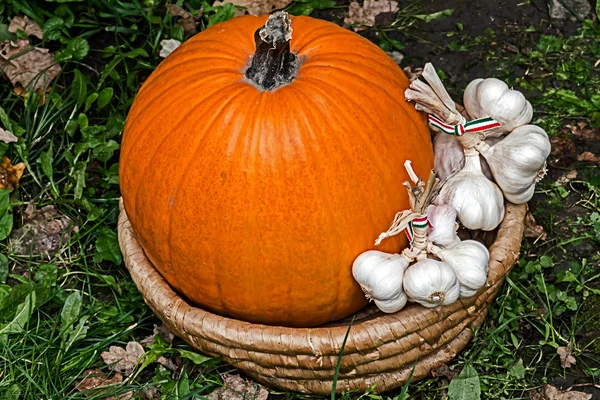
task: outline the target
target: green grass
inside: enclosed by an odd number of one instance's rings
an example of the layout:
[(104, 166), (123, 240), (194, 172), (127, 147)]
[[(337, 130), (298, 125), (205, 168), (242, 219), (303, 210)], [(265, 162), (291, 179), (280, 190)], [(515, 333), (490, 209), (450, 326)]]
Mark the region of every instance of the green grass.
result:
[[(55, 52), (61, 71), (41, 107), (36, 92), (21, 98), (8, 83), (0, 87), (0, 125), (20, 137), (18, 143), (0, 144), (0, 153), (28, 166), (19, 187), (11, 193), (0, 191), (0, 399), (101, 398), (134, 390), (137, 399), (154, 390), (159, 398), (201, 398), (221, 385), (220, 374), (234, 369), (224, 364), (192, 354), (189, 347), (177, 338), (172, 346), (158, 338), (149, 349), (145, 360), (129, 378), (101, 393), (82, 393), (74, 386), (88, 368), (99, 368), (110, 375), (100, 353), (151, 335), (157, 319), (147, 307), (124, 268), (115, 233), (118, 213), (118, 150), (125, 117), (140, 85), (158, 64), (161, 39), (185, 40), (184, 33), (159, 1), (89, 0), (82, 2), (8, 0), (0, 3), (0, 40), (16, 38), (5, 29), (13, 15), (26, 15), (44, 28), (44, 40), (34, 42)], [(548, 234), (546, 241), (525, 240), (519, 261), (491, 307), (485, 324), (476, 331), (470, 346), (449, 365), (456, 372), (466, 366), (461, 379), (480, 384), (483, 399), (528, 399), (528, 392), (545, 384), (599, 383), (600, 377), (600, 327), (597, 316), (600, 312), (600, 179), (589, 163), (577, 162), (578, 178), (561, 187), (555, 184), (556, 174), (567, 167), (555, 166), (540, 185), (531, 209)], [(600, 78), (593, 65), (600, 56), (600, 26), (591, 20), (582, 22), (575, 35), (568, 37), (541, 35), (534, 31), (522, 33), (536, 38), (535, 48), (507, 54), (488, 48), (497, 33), (491, 32), (471, 38), (462, 26), (448, 34), (448, 44), (434, 43), (452, 54), (483, 48), (481, 62), (497, 76), (526, 90), (536, 108), (535, 121), (552, 135), (569, 123), (585, 122), (592, 126), (600, 126)], [(24, 210), (30, 202), (38, 208), (52, 204), (78, 226), (53, 255), (17, 254), (6, 237), (24, 224)], [(423, 20), (445, 18), (450, 12), (425, 15), (416, 4), (400, 10), (395, 22), (379, 30), (378, 44), (387, 51), (408, 49), (411, 42), (428, 43), (413, 26)], [(442, 399), (449, 382), (439, 377), (413, 382), (390, 397), (398, 398)], [(212, 8), (207, 2), (194, 0), (178, 3), (195, 15), (204, 6), (199, 30), (233, 16), (233, 6)], [(319, 8), (333, 8), (333, 2), (297, 1), (291, 6), (295, 14), (308, 14)], [(577, 364), (571, 369), (562, 368), (556, 350), (571, 343)], [(153, 361), (164, 354), (181, 361), (182, 368), (176, 374)], [(371, 391), (343, 394), (341, 398), (385, 398)], [(403, 32), (406, 42), (391, 38), (393, 32)], [(305, 396), (279, 392), (278, 397), (296, 398)], [(514, 64), (523, 67), (524, 74), (514, 74)]]

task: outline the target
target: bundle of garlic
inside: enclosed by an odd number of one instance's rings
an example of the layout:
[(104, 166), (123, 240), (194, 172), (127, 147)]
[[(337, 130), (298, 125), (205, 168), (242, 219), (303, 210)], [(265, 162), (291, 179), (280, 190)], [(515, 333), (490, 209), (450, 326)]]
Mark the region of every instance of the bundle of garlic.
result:
[(416, 302), (426, 307), (432, 307), (451, 304), (459, 298), (471, 296), (486, 283), (487, 275), (487, 265), (490, 257), (485, 246), (471, 240), (461, 242), (457, 235), (456, 210), (447, 205), (431, 205), (432, 200), (438, 195), (440, 181), (433, 170), (427, 183), (418, 178), (407, 160), (405, 166), (415, 186), (411, 186), (409, 182), (404, 183), (408, 190), (412, 210), (405, 210), (397, 214), (389, 229), (378, 237), (375, 243), (377, 246), (382, 240), (405, 231), (411, 247), (400, 254), (389, 254), (373, 250), (368, 251), (360, 255), (353, 264), (353, 275), (369, 300), (373, 300), (378, 308), (384, 312), (391, 313), (398, 311), (409, 301)]
[[(508, 88), (506, 84), (494, 78), (476, 80), (470, 83), (464, 95), (465, 108), (468, 116), (479, 119), (467, 122), (465, 116), (461, 114), (443, 86), (432, 65), (428, 63), (425, 67), (422, 75), (429, 85), (419, 81), (412, 82), (410, 88), (406, 90), (406, 100), (415, 101), (417, 109), (429, 113), (430, 124), (441, 132), (453, 135), (464, 150), (475, 149), (485, 161), (494, 179), (506, 199), (516, 204), (525, 203), (531, 199), (536, 184), (545, 172), (545, 160), (550, 152), (550, 141), (543, 129), (533, 125), (526, 125), (531, 121), (532, 113), (531, 105), (520, 92)], [(454, 141), (437, 137), (434, 146), (436, 153), (435, 166), (442, 170), (441, 176), (448, 179), (448, 191), (452, 190), (456, 180), (456, 171), (464, 161), (464, 168), (483, 170), (480, 162), (470, 161), (471, 166), (467, 167), (467, 157), (475, 155), (471, 152), (463, 157)], [(460, 222), (470, 229), (476, 229), (479, 224), (469, 225), (468, 218), (458, 209)], [(486, 195), (493, 197), (496, 190), (487, 189)], [(490, 220), (497, 219), (499, 224), (502, 218), (491, 216)], [(486, 142), (486, 136), (497, 139)], [(500, 136), (504, 134), (509, 134), (503, 140)], [(451, 195), (447, 194), (442, 198), (449, 199)], [(498, 211), (500, 207), (494, 207), (494, 212)]]

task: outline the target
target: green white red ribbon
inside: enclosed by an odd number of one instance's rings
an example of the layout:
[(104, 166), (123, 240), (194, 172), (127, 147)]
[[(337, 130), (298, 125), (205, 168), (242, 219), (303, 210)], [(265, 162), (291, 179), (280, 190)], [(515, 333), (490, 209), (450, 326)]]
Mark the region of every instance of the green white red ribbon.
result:
[(461, 122), (457, 125), (450, 125), (443, 122), (434, 116), (432, 115), (428, 115), (428, 120), (431, 125), (448, 134), (457, 136), (461, 136), (466, 132), (481, 132), (495, 128), (500, 127), (502, 124), (489, 117), (473, 120), (467, 122), (461, 115)]
[(427, 217), (427, 215), (423, 215), (414, 219), (408, 223), (408, 225), (405, 229), (405, 233), (409, 242), (410, 249), (412, 249), (414, 242), (414, 227), (421, 228), (433, 227)]

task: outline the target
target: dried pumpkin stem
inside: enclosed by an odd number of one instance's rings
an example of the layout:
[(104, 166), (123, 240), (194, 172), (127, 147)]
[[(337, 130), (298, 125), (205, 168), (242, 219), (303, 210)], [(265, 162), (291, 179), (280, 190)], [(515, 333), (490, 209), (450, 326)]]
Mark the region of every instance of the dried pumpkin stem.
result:
[(283, 11), (279, 11), (272, 14), (267, 20), (264, 26), (259, 29), (255, 32), (255, 36), (256, 50), (249, 67), (245, 73), (245, 77), (258, 88), (261, 90), (273, 90), (290, 82), (294, 79), (299, 64), (298, 59), (290, 50), (290, 42), (292, 35), (292, 29), (291, 20), (288, 14)]

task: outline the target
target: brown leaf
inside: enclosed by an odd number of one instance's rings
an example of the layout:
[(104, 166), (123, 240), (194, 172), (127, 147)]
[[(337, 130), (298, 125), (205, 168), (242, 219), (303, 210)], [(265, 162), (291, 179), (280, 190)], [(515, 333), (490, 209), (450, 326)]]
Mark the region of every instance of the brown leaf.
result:
[(0, 141), (6, 143), (10, 143), (17, 142), (18, 138), (12, 133), (8, 131), (1, 128), (0, 129)]
[[(293, 0), (224, 0), (222, 1), (215, 1), (213, 6), (220, 6), (226, 4), (233, 4), (236, 6), (246, 8), (247, 14), (254, 15), (269, 14), (274, 11), (282, 9), (288, 6)], [(237, 9), (235, 16), (245, 15), (244, 10)]]
[(570, 182), (572, 180), (577, 178), (578, 174), (577, 170), (572, 170), (562, 175), (557, 179), (556, 184), (558, 186), (563, 186)]
[(175, 336), (164, 323), (159, 326), (154, 325), (153, 335), (147, 337), (139, 341), (141, 345), (145, 347), (151, 346), (154, 342), (154, 336), (158, 335), (171, 347), (173, 340)]
[[(123, 382), (123, 376), (117, 372), (112, 378), (108, 379), (102, 371), (98, 369), (90, 369), (83, 372), (84, 377), (82, 380), (75, 382), (75, 388), (80, 391), (90, 392), (85, 394), (86, 397), (94, 396), (95, 397), (110, 390), (107, 386), (117, 384)], [(133, 392), (130, 391), (125, 393), (114, 396), (105, 397), (101, 400), (128, 400), (133, 396)]]
[(105, 363), (109, 364), (109, 368), (114, 371), (122, 373), (128, 376), (130, 375), (140, 359), (145, 353), (143, 348), (139, 342), (131, 341), (127, 344), (125, 349), (117, 346), (111, 346), (108, 352), (103, 352), (101, 356)]
[(44, 38), (43, 37), (43, 31), (35, 21), (30, 21), (28, 16), (21, 17), (15, 16), (11, 21), (8, 28), (9, 32), (15, 33), (19, 30), (23, 31), (28, 36), (34, 36), (40, 39)]
[(418, 79), (422, 74), (423, 70), (423, 68), (413, 68), (412, 66), (408, 66), (403, 69), (403, 70), (411, 82)]
[(587, 393), (576, 391), (562, 391), (551, 385), (548, 384), (543, 387), (541, 395), (542, 396), (535, 400), (592, 400), (592, 395)]
[(575, 144), (571, 138), (565, 137), (555, 137), (551, 139), (551, 152), (552, 156), (559, 158), (563, 157), (566, 155), (572, 154), (576, 152), (576, 148)]
[(238, 375), (224, 374), (222, 376), (224, 387), (219, 388), (207, 395), (208, 400), (243, 400), (247, 399), (260, 400), (266, 400), (270, 393), (261, 385), (251, 381), (247, 381)]
[(179, 6), (175, 4), (169, 4), (165, 6), (165, 7), (173, 17), (180, 17), (178, 20), (178, 24), (182, 27), (185, 35), (188, 35), (197, 33), (197, 26), (198, 24), (197, 17), (194, 17), (191, 13)]
[(377, 15), (384, 13), (396, 13), (398, 10), (398, 1), (382, 0), (365, 0), (362, 7), (357, 1), (350, 2), (348, 16), (344, 20), (344, 25), (353, 25), (355, 31), (363, 30), (367, 27), (375, 25)]
[(2, 164), (0, 166), (0, 188), (5, 189), (13, 190), (19, 186), (19, 182), (24, 172), (26, 166), (23, 162), (13, 165), (11, 161), (7, 156), (3, 156)]
[(19, 83), (28, 91), (47, 88), (60, 71), (60, 66), (55, 63), (54, 56), (50, 53), (48, 49), (33, 47), (30, 46), (27, 40), (19, 39), (15, 42), (6, 41), (0, 45), (0, 69), (8, 78), (15, 87)]
[(572, 354), (572, 343), (569, 343), (567, 347), (559, 347), (557, 350), (557, 354), (558, 354), (560, 358), (561, 366), (564, 368), (571, 368), (571, 366), (576, 364), (576, 359)]
[(61, 245), (67, 242), (70, 234), (78, 231), (78, 226), (68, 217), (60, 214), (53, 205), (46, 205), (38, 211), (33, 203), (30, 203), (25, 210), (24, 215), (24, 223), (22, 227), (13, 231), (10, 237), (10, 247), (16, 254), (27, 255), (54, 254), (60, 249)]
[(165, 7), (173, 17), (178, 17), (187, 18), (192, 17), (192, 14), (190, 13), (186, 10), (179, 6), (175, 4), (166, 4)]
[(537, 239), (541, 240), (545, 240), (547, 236), (543, 226), (537, 224), (534, 217), (529, 210), (526, 215), (525, 224), (525, 229), (524, 233), (525, 237)]
[(600, 161), (600, 160), (597, 156), (592, 153), (588, 151), (581, 153), (577, 158), (578, 161), (581, 161), (595, 163), (599, 163)]
[(433, 377), (445, 377), (449, 380), (451, 380), (455, 378), (459, 375), (459, 372), (452, 370), (445, 364), (443, 364), (443, 365), (431, 371)]

